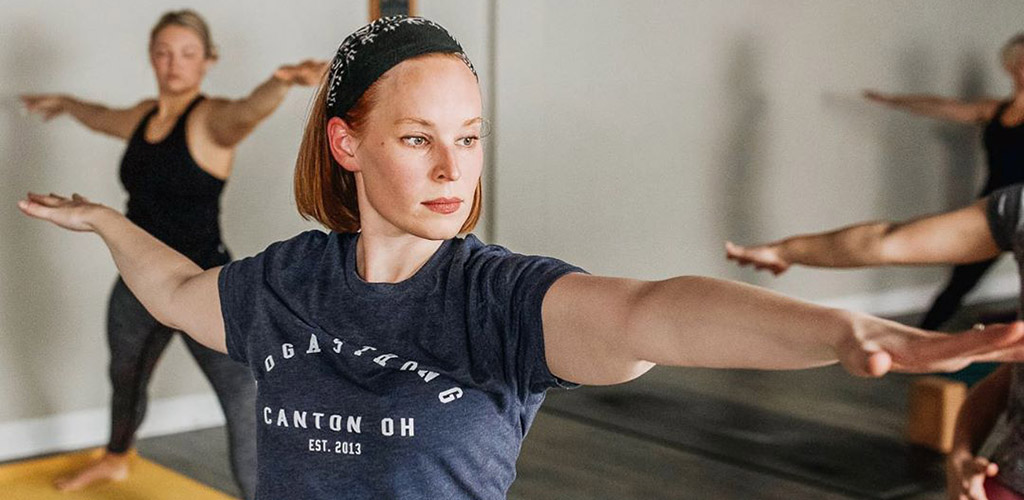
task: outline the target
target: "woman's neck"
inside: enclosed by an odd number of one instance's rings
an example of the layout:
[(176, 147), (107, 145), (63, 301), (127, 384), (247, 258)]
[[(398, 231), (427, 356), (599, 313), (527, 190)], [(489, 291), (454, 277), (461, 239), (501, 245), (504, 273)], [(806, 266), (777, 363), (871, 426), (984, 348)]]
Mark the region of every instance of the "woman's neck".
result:
[(173, 94), (166, 93), (162, 93), (158, 96), (157, 113), (158, 117), (162, 118), (179, 116), (195, 98), (200, 92), (199, 87), (185, 92)]
[(403, 281), (411, 277), (429, 260), (442, 244), (443, 240), (430, 240), (407, 234), (398, 236), (376, 235), (367, 235), (364, 231), (357, 240), (356, 255), (356, 267), (359, 275), (365, 282), (386, 283), (395, 283)]

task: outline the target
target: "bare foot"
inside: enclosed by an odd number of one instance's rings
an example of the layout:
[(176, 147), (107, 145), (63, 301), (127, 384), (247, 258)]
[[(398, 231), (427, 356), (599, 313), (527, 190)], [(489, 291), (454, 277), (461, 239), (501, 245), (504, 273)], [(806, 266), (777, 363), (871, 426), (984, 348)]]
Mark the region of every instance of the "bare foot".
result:
[(54, 484), (59, 491), (76, 491), (84, 488), (95, 482), (108, 481), (121, 481), (127, 478), (129, 470), (129, 462), (132, 452), (118, 454), (105, 452), (102, 457), (84, 468), (74, 473), (57, 479)]

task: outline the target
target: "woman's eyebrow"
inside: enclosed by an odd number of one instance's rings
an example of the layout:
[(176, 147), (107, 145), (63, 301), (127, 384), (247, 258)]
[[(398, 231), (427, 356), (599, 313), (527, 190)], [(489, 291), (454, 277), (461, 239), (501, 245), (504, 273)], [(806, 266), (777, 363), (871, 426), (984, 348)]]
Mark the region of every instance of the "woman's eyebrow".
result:
[[(401, 118), (395, 121), (395, 124), (408, 123), (413, 123), (423, 125), (429, 127), (433, 127), (436, 125), (434, 123), (428, 120), (422, 118), (414, 117), (408, 117), (404, 118)], [(464, 122), (463, 126), (468, 126), (483, 121), (482, 117), (476, 117), (468, 120)]]

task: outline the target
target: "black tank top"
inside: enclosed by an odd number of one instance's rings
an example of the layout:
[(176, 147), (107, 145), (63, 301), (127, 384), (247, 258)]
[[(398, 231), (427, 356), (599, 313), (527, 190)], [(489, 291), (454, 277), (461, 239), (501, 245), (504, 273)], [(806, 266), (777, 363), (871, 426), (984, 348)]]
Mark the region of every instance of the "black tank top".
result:
[(1003, 103), (998, 107), (993, 119), (985, 126), (983, 138), (988, 164), (988, 179), (982, 194), (986, 195), (997, 189), (1007, 186), (1024, 182), (1024, 123), (1011, 127), (1004, 126), (1001, 121), (1002, 116), (1011, 103), (1009, 101)]
[(145, 138), (145, 131), (150, 120), (159, 111), (156, 107), (143, 118), (130, 138), (120, 166), (120, 180), (129, 194), (126, 217), (149, 233), (186, 256), (205, 269), (224, 264), (231, 259), (221, 241), (219, 219), (219, 198), (225, 183), (202, 169), (189, 152), (186, 140), (186, 124), (188, 116), (203, 99), (201, 95), (195, 98), (177, 120), (169, 134), (159, 143), (148, 143)]

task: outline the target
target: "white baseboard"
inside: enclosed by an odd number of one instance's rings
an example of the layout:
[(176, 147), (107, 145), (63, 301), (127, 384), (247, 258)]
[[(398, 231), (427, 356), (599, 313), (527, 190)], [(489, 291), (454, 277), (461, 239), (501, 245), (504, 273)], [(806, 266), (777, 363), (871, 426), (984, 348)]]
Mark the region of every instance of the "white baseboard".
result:
[[(76, 411), (39, 418), (0, 423), (0, 461), (33, 456), (47, 453), (105, 445), (109, 432), (109, 407)], [(164, 435), (223, 425), (225, 419), (213, 393), (175, 397), (151, 401), (146, 419), (139, 433), (140, 437)], [(924, 310), (938, 291), (938, 285), (926, 285), (868, 294), (864, 294), (814, 301), (826, 306), (861, 311), (879, 315), (898, 315)], [(1019, 296), (1019, 279), (1016, 273), (992, 276), (984, 281), (982, 286), (966, 298), (968, 304)]]
[[(0, 423), (0, 461), (34, 456), (42, 454), (106, 445), (110, 433), (109, 407), (68, 412), (45, 417)], [(150, 437), (224, 425), (224, 417), (216, 397), (212, 393), (182, 396), (155, 400), (150, 402), (145, 420), (138, 433), (138, 437)]]

